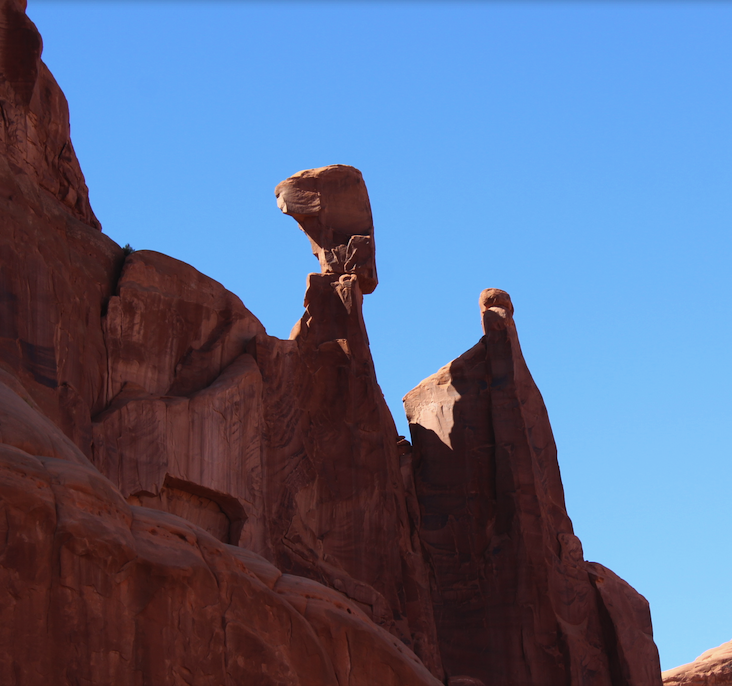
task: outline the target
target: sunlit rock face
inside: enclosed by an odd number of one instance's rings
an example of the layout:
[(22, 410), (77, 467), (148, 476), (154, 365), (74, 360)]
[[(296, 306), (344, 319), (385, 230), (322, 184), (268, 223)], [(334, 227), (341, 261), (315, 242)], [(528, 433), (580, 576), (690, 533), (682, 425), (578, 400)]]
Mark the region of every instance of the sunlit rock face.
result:
[(377, 381), (362, 312), (363, 297), (377, 287), (373, 220), (366, 186), (359, 171), (343, 164), (299, 172), (276, 186), (277, 205), (307, 233), (322, 271), (308, 275), (303, 315), (286, 341), (271, 337), (238, 297), (191, 266), (154, 251), (126, 252), (100, 232), (70, 140), (66, 100), (40, 59), (41, 41), (20, 0), (6, 0), (0, 8), (0, 261), (0, 638), (0, 677), (4, 683), (63, 684), (461, 684), (653, 684), (659, 677), (646, 600), (601, 565), (585, 562), (566, 513), (547, 413), (520, 354), (509, 294), (493, 288), (480, 294), (484, 337), (475, 347), (424, 382), (406, 398), (415, 447), (398, 435)]
[(705, 652), (693, 662), (662, 672), (663, 685), (727, 685), (732, 684), (732, 640)]
[(475, 676), (486, 684), (659, 684), (659, 656), (653, 641), (648, 603), (635, 590), (602, 566), (584, 561), (582, 550), (566, 511), (554, 440), (543, 400), (524, 362), (513, 318), (514, 307), (508, 294), (498, 289), (486, 289), (479, 297), (484, 336), (476, 345), (410, 391), (404, 400), (413, 440), (414, 481), (421, 514), (420, 535), (434, 574), (432, 592), (440, 649), (447, 675)]
[[(0, 210), (3, 220), (0, 242), (0, 604), (0, 677), (4, 683), (57, 684), (440, 684), (408, 646), (420, 647), (439, 670), (426, 574), (407, 516), (393, 424), (376, 384), (361, 317), (358, 277), (351, 272), (312, 275), (308, 311), (295, 341), (274, 340), (235, 295), (186, 264), (149, 250), (127, 253), (100, 232), (70, 140), (65, 99), (40, 59), (41, 40), (19, 1), (0, 6)], [(332, 400), (351, 388), (350, 407)], [(297, 568), (315, 580), (290, 574)], [(286, 563), (285, 575), (271, 561)]]

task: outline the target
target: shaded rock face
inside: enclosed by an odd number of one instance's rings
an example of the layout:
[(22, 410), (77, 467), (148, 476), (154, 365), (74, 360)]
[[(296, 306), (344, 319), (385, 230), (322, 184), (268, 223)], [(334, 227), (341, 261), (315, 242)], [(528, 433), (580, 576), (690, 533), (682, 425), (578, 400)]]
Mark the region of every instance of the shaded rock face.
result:
[(2, 112), (0, 126), (0, 148), (3, 152), (3, 164), (11, 168), (15, 183), (0, 190), (3, 196), (18, 191), (12, 188), (17, 184), (26, 191), (59, 201), (76, 218), (97, 229), (101, 228), (90, 207), (87, 188), (70, 140), (68, 106), (65, 98), (46, 66), (41, 60), (42, 40), (34, 25), (25, 13), (26, 0), (4, 0), (0, 5), (0, 101)]
[(352, 275), (310, 274), (306, 296), (307, 310), (288, 343), (269, 338), (257, 339), (255, 356), (263, 377), (267, 497), (270, 508), (269, 530), (272, 558), (284, 570), (315, 578), (343, 592), (377, 621), (413, 648), (431, 670), (439, 675), (441, 671), (434, 627), (427, 572), (418, 539), (407, 510), (407, 497), (400, 471), (396, 429), (376, 380), (361, 311), (362, 298), (357, 279)]
[(407, 396), (416, 450), (398, 435), (376, 379), (362, 312), (363, 297), (377, 286), (371, 209), (361, 173), (342, 164), (297, 173), (276, 187), (278, 206), (308, 234), (322, 271), (308, 276), (304, 314), (287, 341), (271, 337), (237, 297), (187, 264), (153, 251), (126, 253), (100, 232), (70, 140), (66, 101), (40, 59), (41, 41), (20, 0), (0, 4), (0, 215), (0, 613), (0, 676), (5, 683), (427, 684), (536, 683), (653, 683), (658, 673), (646, 601), (599, 564), (586, 563), (564, 508), (562, 489), (546, 411), (520, 355), (508, 294), (491, 289), (480, 296), (485, 339)]
[(100, 226), (89, 205), (87, 189), (70, 141), (67, 101), (40, 58), (41, 38), (24, 12), (25, 2), (6, 0), (0, 4), (0, 207), (1, 216), (0, 249), (0, 364), (19, 378), (48, 417), (90, 456), (91, 444), (91, 416), (106, 406), (105, 385), (106, 354), (101, 325), (102, 311), (113, 290), (123, 258), (122, 249), (98, 231)]
[(4, 421), (0, 433), (0, 608), (0, 677), (4, 684), (377, 684), (440, 684), (407, 647), (374, 623), (342, 595), (311, 580), (284, 575), (267, 561), (244, 549), (224, 544), (183, 518), (127, 503), (120, 494), (52, 424), (7, 385), (0, 382), (0, 407)]
[(474, 676), (486, 684), (658, 684), (660, 671), (647, 602), (625, 582), (600, 565), (584, 562), (582, 549), (567, 515), (553, 438), (544, 403), (525, 364), (513, 320), (513, 307), (507, 293), (493, 288), (482, 292), (480, 302), (485, 336), (477, 345), (408, 392), (404, 400), (413, 440), (414, 477), (421, 518), (419, 531), (434, 573), (432, 591), (439, 642), (446, 673)]
[(732, 640), (705, 652), (693, 662), (662, 672), (663, 685), (732, 685)]

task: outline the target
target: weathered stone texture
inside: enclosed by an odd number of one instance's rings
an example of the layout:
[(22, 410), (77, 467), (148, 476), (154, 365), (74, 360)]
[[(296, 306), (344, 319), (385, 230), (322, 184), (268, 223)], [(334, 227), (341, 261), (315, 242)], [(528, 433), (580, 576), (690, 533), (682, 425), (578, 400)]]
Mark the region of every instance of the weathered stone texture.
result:
[(732, 641), (729, 641), (700, 655), (695, 661), (663, 672), (662, 676), (664, 685), (732, 685)]
[(446, 677), (450, 684), (655, 684), (659, 673), (647, 602), (622, 580), (598, 564), (586, 563), (565, 510), (556, 452), (544, 404), (522, 359), (508, 295), (497, 289), (480, 294), (485, 339), (406, 396), (415, 449), (397, 433), (376, 378), (362, 312), (363, 296), (377, 287), (373, 221), (361, 172), (344, 164), (299, 172), (276, 187), (278, 206), (308, 234), (322, 271), (308, 276), (303, 316), (287, 341), (270, 336), (236, 296), (189, 265), (152, 251), (127, 253), (100, 232), (71, 143), (65, 99), (40, 59), (41, 41), (20, 0), (5, 0), (0, 9), (0, 485), (0, 677), (4, 683), (438, 684)]
[[(3, 618), (0, 673), (3, 683), (204, 683), (231, 684), (438, 683), (406, 645), (370, 620), (374, 616), (395, 632), (394, 610), (406, 612), (396, 589), (402, 573), (397, 550), (397, 573), (382, 581), (389, 599), (346, 569), (376, 577), (371, 560), (360, 567), (353, 562), (365, 557), (359, 536), (381, 540), (400, 532), (393, 518), (369, 520), (370, 501), (330, 502), (313, 527), (322, 535), (338, 507), (352, 518), (319, 554), (303, 546), (301, 569), (353, 593), (355, 602), (315, 581), (285, 575), (256, 554), (230, 544), (243, 544), (285, 561), (283, 540), (270, 537), (270, 527), (293, 534), (312, 514), (299, 485), (290, 483), (282, 505), (277, 480), (303, 458), (276, 453), (290, 416), (295, 417), (299, 442), (310, 431), (309, 450), (315, 454), (330, 435), (310, 429), (308, 414), (320, 407), (310, 399), (314, 378), (297, 343), (274, 340), (235, 296), (188, 265), (151, 251), (126, 253), (100, 232), (68, 135), (68, 114), (63, 96), (40, 59), (41, 40), (19, 2), (5, 2), (0, 9), (0, 102), (3, 112), (0, 164), (0, 261), (0, 493), (0, 606)], [(288, 349), (292, 364), (273, 375), (284, 386), (266, 389), (255, 353), (263, 357), (269, 345)], [(382, 399), (375, 415), (389, 420), (376, 445), (390, 448), (362, 452), (365, 462), (394, 457), (396, 435)], [(378, 391), (372, 365), (354, 388), (353, 411)], [(329, 287), (341, 306), (352, 297), (349, 285)], [(297, 402), (283, 393), (289, 374), (301, 391)], [(398, 514), (401, 485), (383, 497)], [(270, 582), (274, 570), (277, 582), (269, 586), (246, 568), (248, 562)], [(413, 643), (407, 623), (398, 625), (409, 645)], [(337, 479), (354, 479), (342, 465)], [(327, 381), (319, 392), (333, 398)], [(349, 344), (371, 360), (360, 343)], [(270, 456), (277, 470), (266, 475)]]
[(278, 205), (283, 212), (295, 218), (301, 228), (309, 238), (314, 254), (319, 260), (323, 274), (353, 274), (357, 276), (362, 293), (367, 294), (374, 291), (378, 283), (376, 270), (372, 215), (368, 194), (361, 173), (355, 168), (344, 165), (331, 166), (298, 172), (282, 182), (275, 189)]
[(492, 288), (481, 293), (481, 311), (485, 336), (477, 345), (414, 388), (404, 399), (414, 445), (414, 477), (421, 510), (420, 534), (434, 572), (432, 591), (440, 648), (447, 675), (470, 675), (487, 684), (659, 684), (658, 654), (653, 643), (647, 602), (628, 585), (601, 566), (586, 563), (566, 511), (553, 437), (543, 400), (525, 364), (513, 320), (513, 307), (507, 293)]
[[(4, 621), (0, 629), (0, 677), (5, 684), (365, 684), (389, 680), (391, 684), (438, 684), (412, 652), (371, 621), (341, 595), (313, 581), (285, 576), (255, 554), (224, 544), (180, 517), (128, 504), (113, 485), (98, 473), (77, 449), (75, 459), (39, 456), (3, 442), (0, 446), (0, 609)], [(41, 434), (47, 420), (34, 411)], [(36, 437), (36, 450), (46, 448)]]

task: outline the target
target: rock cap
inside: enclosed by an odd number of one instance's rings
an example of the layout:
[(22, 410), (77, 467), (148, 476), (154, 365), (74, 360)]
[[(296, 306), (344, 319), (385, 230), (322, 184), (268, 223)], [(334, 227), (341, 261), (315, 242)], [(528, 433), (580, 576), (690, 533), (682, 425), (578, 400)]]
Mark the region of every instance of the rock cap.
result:
[(300, 171), (279, 183), (275, 189), (278, 206), (283, 213), (293, 217), (310, 240), (313, 253), (319, 260), (322, 274), (355, 274), (363, 293), (372, 293), (378, 284), (375, 261), (375, 246), (373, 234), (373, 222), (369, 197), (361, 172), (353, 167), (345, 165), (331, 165), (324, 167)]
[(514, 308), (509, 294), (501, 289), (493, 288), (486, 288), (480, 294), (479, 301), (483, 330), (484, 334), (488, 334), (488, 332), (507, 328), (513, 319)]

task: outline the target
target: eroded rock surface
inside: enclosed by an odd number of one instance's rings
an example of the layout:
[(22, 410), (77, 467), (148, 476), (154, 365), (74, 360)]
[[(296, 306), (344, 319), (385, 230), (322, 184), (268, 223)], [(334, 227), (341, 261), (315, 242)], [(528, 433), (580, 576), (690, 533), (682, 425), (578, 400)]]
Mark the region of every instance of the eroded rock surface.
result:
[(376, 269), (372, 214), (368, 194), (361, 173), (355, 168), (344, 165), (332, 165), (325, 167), (298, 172), (282, 182), (275, 189), (278, 205), (282, 212), (295, 218), (310, 240), (314, 255), (319, 259), (322, 274), (356, 274), (363, 294), (372, 293), (378, 284)]
[(437, 647), (427, 573), (419, 541), (407, 508), (407, 496), (401, 475), (395, 426), (376, 379), (362, 316), (362, 295), (355, 275), (311, 274), (308, 278), (306, 312), (288, 341), (258, 336), (254, 353), (263, 381), (266, 502), (270, 504), (269, 533), (272, 559), (284, 570), (311, 577), (345, 593), (374, 619), (410, 646), (436, 675), (442, 675)]
[[(4, 683), (65, 684), (338, 684), (440, 684), (394, 632), (404, 631), (407, 644), (415, 645), (408, 623), (397, 624), (392, 607), (405, 609), (392, 577), (383, 594), (345, 570), (366, 554), (357, 538), (360, 526), (379, 528), (365, 516), (322, 550), (334, 557), (329, 578), (317, 568), (324, 558), (304, 547), (301, 569), (332, 584), (334, 589), (280, 570), (254, 552), (231, 544), (245, 544), (273, 559), (281, 557), (282, 540), (274, 540), (269, 531), (294, 533), (310, 515), (299, 487), (291, 483), (284, 493), (276, 486), (304, 457), (280, 455), (276, 474), (264, 475), (270, 458), (289, 430), (275, 404), (293, 405), (281, 388), (266, 390), (255, 353), (264, 360), (268, 342), (294, 352), (293, 367), (267, 373), (268, 379), (292, 377), (302, 390), (299, 407), (321, 408), (308, 400), (312, 374), (296, 342), (274, 340), (233, 294), (187, 265), (151, 251), (129, 254), (100, 232), (70, 143), (65, 99), (40, 59), (41, 40), (19, 1), (5, 1), (0, 8), (0, 102), (3, 111), (0, 165), (0, 261), (0, 608), (4, 622), (0, 634), (0, 677)], [(341, 306), (361, 295), (337, 284), (331, 290)], [(317, 520), (321, 536), (338, 505), (331, 502)], [(396, 526), (387, 518), (387, 534), (410, 533), (408, 521)], [(395, 453), (393, 423), (379, 430)], [(297, 410), (301, 432), (310, 432), (305, 410)], [(329, 437), (313, 430), (311, 452)], [(398, 500), (400, 492), (386, 491), (385, 501)], [(294, 503), (270, 501), (283, 495)]]
[(570, 683), (653, 684), (659, 674), (646, 601), (601, 565), (586, 563), (567, 516), (547, 413), (520, 354), (509, 295), (494, 289), (481, 294), (485, 339), (407, 396), (415, 447), (398, 435), (376, 379), (362, 312), (363, 297), (377, 286), (371, 206), (360, 171), (340, 164), (297, 173), (277, 186), (278, 206), (308, 234), (322, 273), (308, 275), (304, 314), (287, 341), (270, 336), (236, 296), (189, 265), (150, 250), (128, 254), (100, 232), (70, 140), (66, 101), (40, 59), (41, 41), (20, 0), (5, 0), (0, 7), (0, 214), (0, 612), (0, 678), (7, 683), (425, 684)]
[[(4, 167), (12, 169), (13, 182), (0, 191), (3, 196), (17, 192), (16, 185), (41, 202), (50, 198), (60, 202), (73, 217), (97, 229), (101, 228), (90, 207), (87, 188), (70, 139), (68, 104), (64, 96), (47, 67), (41, 60), (42, 40), (35, 26), (25, 13), (26, 0), (3, 0), (0, 6), (0, 101), (2, 108), (2, 123), (0, 127), (0, 143)], [(56, 202), (45, 210), (53, 212)]]
[[(181, 517), (142, 507), (130, 506), (115, 487), (71, 444), (58, 443), (40, 412), (17, 405), (9, 420), (25, 419), (13, 436), (2, 431), (0, 447), (0, 609), (0, 677), (4, 684), (376, 684), (440, 684), (409, 649), (373, 622), (342, 595), (311, 580), (283, 575), (265, 560), (241, 548), (226, 545)], [(0, 398), (12, 400), (14, 392), (0, 383)]]
[(732, 640), (705, 652), (693, 662), (662, 672), (663, 685), (732, 685)]
[(604, 567), (584, 561), (582, 549), (567, 515), (553, 436), (543, 401), (524, 362), (513, 319), (513, 306), (507, 292), (487, 288), (480, 297), (484, 336), (477, 345), (424, 381), (404, 398), (412, 435), (414, 476), (421, 513), (420, 534), (434, 572), (432, 594), (441, 653), (447, 675), (473, 676), (486, 684), (659, 684), (660, 670), (646, 599)]

